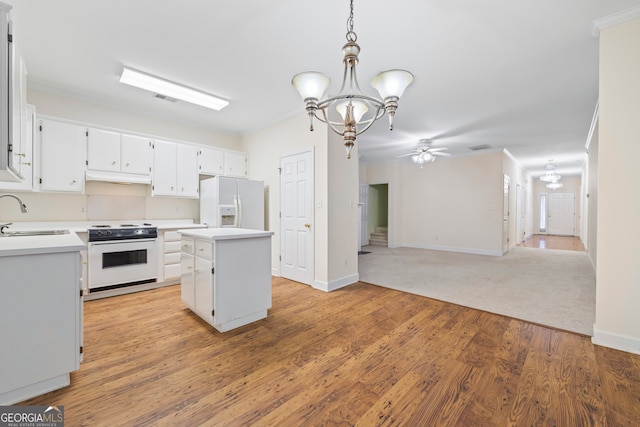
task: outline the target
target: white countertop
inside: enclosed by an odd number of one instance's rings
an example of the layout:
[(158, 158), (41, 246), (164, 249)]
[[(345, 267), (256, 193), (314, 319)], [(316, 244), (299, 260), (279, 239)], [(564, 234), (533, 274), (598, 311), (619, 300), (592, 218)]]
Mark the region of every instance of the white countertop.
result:
[(79, 251), (87, 248), (76, 233), (87, 233), (87, 227), (97, 224), (106, 224), (114, 226), (126, 223), (132, 223), (136, 224), (149, 223), (155, 226), (160, 230), (171, 229), (194, 229), (207, 227), (201, 224), (194, 224), (191, 219), (179, 220), (162, 220), (144, 219), (146, 220), (88, 221), (74, 221), (36, 222), (15, 222), (7, 228), (4, 232), (43, 230), (68, 230), (70, 234), (35, 236), (18, 236), (0, 237), (0, 256), (10, 256), (62, 252)]
[(0, 257), (11, 256), (43, 254), (48, 253), (81, 251), (87, 248), (80, 238), (74, 233), (68, 233), (70, 234), (39, 236), (22, 236), (0, 237)]
[(235, 228), (206, 228), (204, 229), (187, 230), (183, 229), (176, 230), (183, 235), (203, 239), (214, 240), (218, 240), (241, 239), (246, 238), (267, 237), (272, 236), (275, 232), (258, 230)]
[(159, 230), (183, 228), (203, 228), (207, 226), (203, 224), (194, 224), (192, 219), (178, 219), (158, 220), (154, 219), (132, 220), (104, 220), (82, 221), (63, 221), (41, 222), (15, 222), (6, 229), (5, 232), (16, 231), (45, 230), (57, 230), (62, 229), (77, 233), (87, 232), (88, 227), (98, 224), (117, 226), (121, 224), (140, 224), (147, 223), (157, 227)]

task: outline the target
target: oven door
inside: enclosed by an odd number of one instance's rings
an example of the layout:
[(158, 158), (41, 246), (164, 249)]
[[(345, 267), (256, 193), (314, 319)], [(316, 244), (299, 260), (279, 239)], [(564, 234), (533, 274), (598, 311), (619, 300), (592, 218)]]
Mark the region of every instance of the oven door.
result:
[(147, 283), (155, 281), (157, 277), (156, 239), (137, 239), (139, 240), (110, 241), (88, 242), (88, 280), (90, 289), (100, 288), (108, 286)]

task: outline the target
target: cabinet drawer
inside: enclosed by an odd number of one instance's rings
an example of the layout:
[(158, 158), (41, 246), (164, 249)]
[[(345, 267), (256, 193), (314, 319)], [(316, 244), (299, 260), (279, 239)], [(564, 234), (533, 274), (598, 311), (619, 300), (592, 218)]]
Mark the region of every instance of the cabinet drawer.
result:
[(165, 242), (164, 245), (164, 253), (168, 253), (179, 252), (181, 251), (181, 242), (179, 241), (171, 241), (169, 242)]
[(181, 264), (179, 263), (177, 264), (165, 265), (164, 268), (164, 278), (165, 280), (176, 279), (181, 277)]
[(179, 250), (180, 250), (187, 253), (193, 254), (194, 252), (194, 248), (195, 242), (194, 244), (194, 239), (187, 238), (183, 238), (180, 243), (179, 246)]
[(212, 259), (213, 255), (213, 249), (212, 251), (213, 244), (209, 241), (205, 241), (195, 240), (195, 255), (201, 257), (208, 259)]
[(181, 256), (180, 252), (176, 252), (172, 253), (165, 253), (164, 256), (164, 263), (165, 265), (172, 264), (180, 263), (180, 256)]
[(164, 234), (164, 240), (165, 242), (174, 241), (180, 241), (181, 239), (181, 234), (176, 231), (165, 231)]

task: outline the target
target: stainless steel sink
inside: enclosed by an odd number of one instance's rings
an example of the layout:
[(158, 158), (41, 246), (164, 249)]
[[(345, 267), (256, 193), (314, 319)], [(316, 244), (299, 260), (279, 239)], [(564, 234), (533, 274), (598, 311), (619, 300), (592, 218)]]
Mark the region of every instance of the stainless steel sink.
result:
[(69, 234), (69, 230), (30, 230), (26, 231), (6, 231), (0, 235), (0, 237), (8, 237), (29, 236), (45, 236), (58, 235)]

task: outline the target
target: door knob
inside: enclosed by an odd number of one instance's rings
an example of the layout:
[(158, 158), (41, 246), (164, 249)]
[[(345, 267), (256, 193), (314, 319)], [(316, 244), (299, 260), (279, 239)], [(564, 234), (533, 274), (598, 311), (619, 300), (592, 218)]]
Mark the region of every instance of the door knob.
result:
[(306, 228), (310, 229), (311, 228), (311, 224), (308, 224), (308, 223), (304, 225)]

